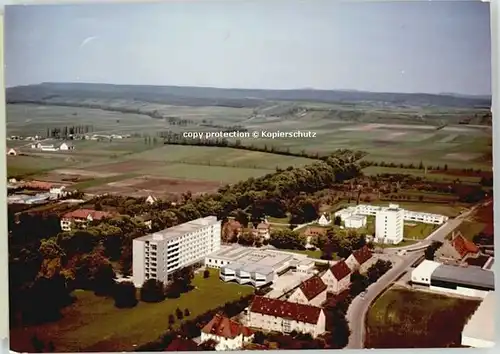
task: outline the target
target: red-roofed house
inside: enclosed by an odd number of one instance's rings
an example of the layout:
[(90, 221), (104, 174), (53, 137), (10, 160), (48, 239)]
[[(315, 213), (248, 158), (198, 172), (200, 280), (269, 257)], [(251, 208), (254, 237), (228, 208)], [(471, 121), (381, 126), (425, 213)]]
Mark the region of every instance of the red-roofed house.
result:
[(112, 215), (111, 213), (89, 209), (77, 209), (77, 210), (64, 214), (60, 221), (62, 231), (70, 231), (73, 224), (78, 223), (84, 223), (91, 222), (95, 220), (100, 220), (111, 217)]
[(459, 262), (469, 257), (477, 257), (480, 252), (479, 248), (472, 242), (468, 240), (459, 232), (453, 232), (451, 241), (445, 241), (441, 247), (436, 251), (435, 255), (436, 259), (439, 259), (445, 261), (452, 261)]
[(369, 261), (372, 257), (372, 251), (365, 244), (365, 246), (353, 252), (345, 261), (348, 266), (352, 271), (357, 270), (360, 272), (364, 272), (369, 266)]
[(289, 302), (293, 302), (303, 304), (315, 306), (319, 306), (326, 301), (327, 290), (327, 286), (319, 276), (313, 276), (300, 284), (300, 285), (292, 294), (288, 299)]
[(314, 338), (325, 332), (325, 315), (322, 308), (318, 307), (258, 296), (255, 296), (248, 314), (248, 323), (250, 327), (260, 328), (267, 331), (275, 331), (285, 333), (289, 333), (293, 331), (304, 333), (310, 333)]
[(243, 348), (244, 344), (252, 341), (254, 335), (252, 331), (248, 328), (235, 321), (221, 315), (216, 314), (209, 323), (202, 328), (201, 333), (201, 343), (209, 340), (213, 340), (218, 343), (215, 348), (217, 351), (224, 350), (237, 350)]
[(327, 286), (327, 290), (329, 293), (336, 294), (340, 293), (346, 289), (350, 286), (350, 278), (351, 270), (348, 266), (344, 260), (338, 262), (326, 271), (321, 277), (323, 281)]

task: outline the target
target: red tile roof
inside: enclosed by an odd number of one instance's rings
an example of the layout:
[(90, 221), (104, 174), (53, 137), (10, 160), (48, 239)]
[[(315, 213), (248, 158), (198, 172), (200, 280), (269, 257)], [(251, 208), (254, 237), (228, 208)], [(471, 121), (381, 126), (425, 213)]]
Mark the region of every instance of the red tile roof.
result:
[(322, 309), (318, 307), (289, 302), (275, 299), (258, 296), (255, 296), (250, 309), (251, 312), (282, 318), (291, 319), (300, 322), (314, 324), (318, 322)]
[(353, 254), (352, 254), (360, 266), (366, 262), (372, 257), (372, 253), (370, 249), (365, 245), (364, 247), (353, 252)]
[(226, 338), (235, 338), (241, 334), (246, 337), (250, 336), (254, 333), (250, 329), (226, 317), (216, 314), (209, 323), (202, 328), (202, 332)]
[(346, 264), (344, 260), (338, 262), (330, 268), (330, 271), (337, 280), (339, 281), (350, 275), (351, 271), (347, 264)]
[(466, 239), (460, 234), (459, 234), (451, 241), (452, 245), (459, 254), (461, 258), (465, 257), (468, 254), (475, 254), (479, 253), (479, 248), (472, 242)]
[(186, 339), (179, 338), (175, 338), (168, 346), (165, 351), (198, 351), (199, 349), (197, 345), (194, 341)]
[(44, 189), (49, 190), (53, 186), (51, 183), (39, 181), (30, 181), (25, 183), (25, 187), (29, 188), (40, 189)]
[(328, 231), (324, 228), (320, 227), (308, 227), (305, 232), (304, 234), (307, 236), (321, 235), (325, 235), (327, 232)]
[(90, 209), (77, 209), (77, 210), (67, 213), (63, 215), (63, 218), (68, 219), (87, 219), (89, 215), (90, 215), (93, 220), (100, 220), (111, 216), (111, 213), (106, 212), (102, 211), (97, 211)]
[(266, 230), (268, 230), (270, 227), (270, 225), (266, 223), (260, 223), (257, 225), (257, 229)]
[(313, 299), (321, 293), (327, 289), (327, 286), (320, 277), (316, 276), (314, 276), (310, 278), (301, 283), (300, 288), (302, 292), (309, 301)]

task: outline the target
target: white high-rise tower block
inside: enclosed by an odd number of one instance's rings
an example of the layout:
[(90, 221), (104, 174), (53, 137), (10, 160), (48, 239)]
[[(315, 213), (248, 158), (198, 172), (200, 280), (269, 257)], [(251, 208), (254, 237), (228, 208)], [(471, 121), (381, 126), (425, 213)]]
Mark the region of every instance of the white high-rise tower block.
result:
[(377, 242), (389, 244), (397, 244), (403, 241), (404, 233), (404, 210), (400, 208), (398, 204), (390, 204), (388, 208), (384, 208), (376, 213), (375, 228), (375, 237)]

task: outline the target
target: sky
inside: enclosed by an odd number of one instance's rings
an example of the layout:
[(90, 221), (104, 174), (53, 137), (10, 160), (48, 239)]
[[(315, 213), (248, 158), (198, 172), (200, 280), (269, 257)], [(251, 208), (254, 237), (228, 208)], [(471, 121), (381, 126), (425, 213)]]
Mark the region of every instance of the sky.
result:
[(5, 7), (5, 43), (6, 83), (8, 87), (46, 82), (83, 82), (142, 85), (198, 86), (228, 88), (295, 89), (303, 88), (357, 90), (379, 92), (453, 93), (472, 95), (491, 95), (491, 57), (489, 4), (477, 1), (361, 2), (345, 3), (329, 0), (184, 1), (159, 3), (14, 6)]

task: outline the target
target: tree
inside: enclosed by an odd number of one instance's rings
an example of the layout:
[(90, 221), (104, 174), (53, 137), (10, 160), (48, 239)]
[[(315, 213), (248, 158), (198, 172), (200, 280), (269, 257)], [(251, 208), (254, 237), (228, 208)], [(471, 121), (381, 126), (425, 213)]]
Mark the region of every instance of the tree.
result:
[(154, 279), (147, 279), (143, 284), (140, 290), (140, 297), (141, 301), (151, 303), (155, 303), (163, 301), (165, 298), (165, 290), (164, 283), (158, 280)]
[(214, 351), (217, 349), (215, 349), (218, 343), (218, 342), (212, 339), (210, 339), (201, 343), (199, 346), (202, 351)]
[(47, 352), (53, 353), (54, 351), (55, 353), (55, 346), (53, 342), (52, 341), (48, 341), (50, 342), (47, 345)]
[(183, 318), (183, 311), (179, 308), (177, 308), (176, 311), (176, 317), (180, 320), (184, 319)]
[(168, 322), (171, 326), (172, 325), (175, 323), (175, 316), (172, 314), (171, 313), (168, 317)]
[(334, 225), (341, 226), (342, 220), (340, 216), (335, 216), (334, 221)]
[(186, 317), (190, 316), (190, 312), (189, 309), (186, 308), (184, 311), (184, 317)]
[(210, 276), (210, 271), (207, 269), (205, 269), (203, 273), (203, 277), (205, 278), (209, 278)]
[(136, 294), (136, 289), (133, 283), (129, 282), (121, 282), (116, 285), (113, 293), (113, 297), (115, 302), (115, 307), (120, 308), (131, 308), (136, 306), (138, 302)]
[(425, 249), (424, 254), (426, 260), (434, 260), (435, 255), (436, 251), (444, 244), (440, 241), (434, 241)]

